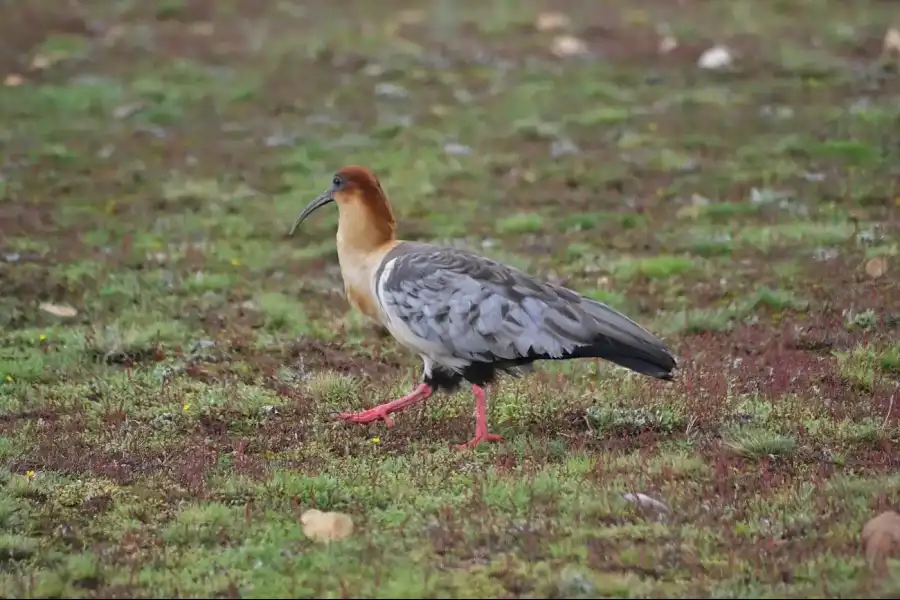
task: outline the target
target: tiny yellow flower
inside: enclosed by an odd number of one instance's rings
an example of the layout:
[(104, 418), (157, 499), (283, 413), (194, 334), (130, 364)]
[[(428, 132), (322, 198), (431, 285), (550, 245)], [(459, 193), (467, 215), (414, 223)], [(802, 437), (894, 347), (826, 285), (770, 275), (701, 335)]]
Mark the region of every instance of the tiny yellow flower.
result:
[(190, 411), (191, 405), (190, 403), (185, 403), (183, 406), (183, 411), (188, 412)]
[(370, 439), (370, 443), (375, 444), (381, 443), (381, 438), (377, 436)]
[(7, 382), (13, 382), (13, 378), (12, 375), (6, 375), (5, 380)]
[(39, 337), (39, 341), (42, 342), (46, 341), (47, 340), (47, 336), (43, 334), (42, 333)]
[(26, 472), (26, 477), (30, 479), (35, 477), (36, 474), (34, 470), (29, 470), (27, 471)]
[(232, 266), (238, 266), (242, 263), (241, 262), (240, 260), (236, 258), (232, 258), (231, 261), (230, 260)]

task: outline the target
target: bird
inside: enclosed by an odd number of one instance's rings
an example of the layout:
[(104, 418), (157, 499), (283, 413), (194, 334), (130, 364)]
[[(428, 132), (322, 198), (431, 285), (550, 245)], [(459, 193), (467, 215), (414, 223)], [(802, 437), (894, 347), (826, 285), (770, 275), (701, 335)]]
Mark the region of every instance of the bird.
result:
[(519, 378), (532, 370), (536, 361), (600, 358), (647, 376), (666, 381), (673, 380), (678, 361), (663, 341), (632, 320), (606, 304), (471, 251), (398, 238), (395, 214), (377, 175), (367, 167), (352, 164), (335, 171), (330, 186), (302, 210), (287, 235), (291, 236), (312, 213), (333, 202), (339, 208), (336, 241), (339, 266), (348, 303), (378, 326), (383, 326), (400, 345), (421, 357), (422, 365), (421, 380), (410, 393), (359, 412), (340, 412), (337, 419), (362, 424), (380, 421), (391, 428), (392, 414), (427, 400), (437, 391), (458, 392), (465, 381), (475, 398), (475, 432), (471, 441), (453, 446), (460, 451), (487, 442), (503, 442), (504, 438), (488, 430), (486, 388), (504, 374)]

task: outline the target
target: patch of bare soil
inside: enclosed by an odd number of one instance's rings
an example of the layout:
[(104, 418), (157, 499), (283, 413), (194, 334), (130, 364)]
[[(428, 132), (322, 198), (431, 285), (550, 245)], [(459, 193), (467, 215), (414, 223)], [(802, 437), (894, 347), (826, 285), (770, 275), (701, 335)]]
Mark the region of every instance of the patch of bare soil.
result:
[(52, 35), (64, 35), (93, 36), (97, 30), (97, 25), (80, 12), (75, 2), (53, 2), (52, 7), (45, 2), (11, 2), (4, 5), (0, 22), (0, 84), (8, 75), (18, 75), (30, 78), (40, 73), (31, 64), (33, 50)]

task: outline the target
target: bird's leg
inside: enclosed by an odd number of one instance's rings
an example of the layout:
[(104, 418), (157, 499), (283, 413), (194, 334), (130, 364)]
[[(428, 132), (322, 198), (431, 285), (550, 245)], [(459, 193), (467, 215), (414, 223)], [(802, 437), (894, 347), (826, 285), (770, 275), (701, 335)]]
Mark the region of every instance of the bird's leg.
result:
[(348, 422), (361, 423), (365, 424), (379, 420), (384, 420), (386, 427), (391, 427), (393, 423), (391, 418), (388, 415), (394, 412), (401, 410), (425, 400), (431, 396), (433, 392), (433, 388), (427, 384), (423, 383), (416, 387), (411, 393), (399, 398), (382, 404), (367, 410), (356, 413), (351, 413), (343, 412), (338, 415), (338, 418)]
[(481, 386), (473, 385), (471, 390), (475, 396), (476, 420), (475, 435), (473, 439), (466, 443), (454, 446), (457, 450), (461, 450), (473, 447), (482, 442), (500, 442), (504, 439), (499, 435), (488, 432), (486, 409), (486, 396), (485, 391)]

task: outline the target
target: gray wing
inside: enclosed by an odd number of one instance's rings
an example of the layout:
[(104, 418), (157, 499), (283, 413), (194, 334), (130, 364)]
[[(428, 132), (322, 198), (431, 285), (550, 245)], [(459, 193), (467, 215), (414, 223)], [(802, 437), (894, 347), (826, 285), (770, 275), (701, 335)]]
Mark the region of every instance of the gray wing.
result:
[(385, 258), (387, 269), (379, 274), (380, 297), (386, 312), (403, 323), (415, 336), (445, 356), (458, 358), (470, 362), (504, 362), (519, 364), (535, 359), (597, 356), (656, 377), (669, 378), (676, 362), (661, 340), (607, 305), (583, 297), (568, 289), (537, 280), (514, 268), (466, 251), (423, 244), (406, 243), (400, 245)]

